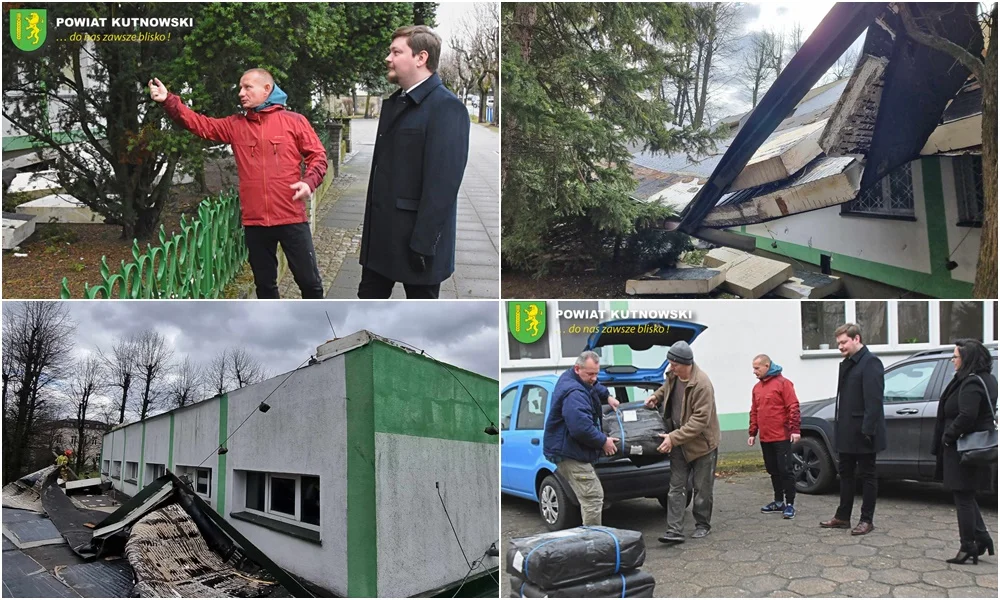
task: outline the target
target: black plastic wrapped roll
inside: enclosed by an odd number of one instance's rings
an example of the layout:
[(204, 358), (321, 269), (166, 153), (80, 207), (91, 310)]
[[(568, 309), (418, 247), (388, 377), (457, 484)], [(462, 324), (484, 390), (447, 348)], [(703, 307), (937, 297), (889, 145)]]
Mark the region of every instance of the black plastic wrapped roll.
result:
[(529, 582), (542, 589), (550, 589), (610, 576), (635, 569), (642, 565), (645, 557), (645, 546), (640, 532), (604, 527), (592, 527), (584, 526), (576, 528), (510, 540), (506, 556), (507, 573)]
[(510, 576), (511, 590), (511, 597), (536, 598), (648, 598), (653, 597), (655, 582), (653, 576), (639, 570), (633, 570), (628, 572), (556, 588), (544, 589), (515, 576)]
[(617, 411), (613, 410), (602, 416), (602, 428), (605, 434), (618, 439), (616, 458), (628, 458), (639, 464), (649, 464), (669, 458), (669, 454), (659, 453), (657, 449), (664, 439), (658, 434), (666, 433), (663, 419), (656, 410), (647, 408), (641, 402), (621, 403)]

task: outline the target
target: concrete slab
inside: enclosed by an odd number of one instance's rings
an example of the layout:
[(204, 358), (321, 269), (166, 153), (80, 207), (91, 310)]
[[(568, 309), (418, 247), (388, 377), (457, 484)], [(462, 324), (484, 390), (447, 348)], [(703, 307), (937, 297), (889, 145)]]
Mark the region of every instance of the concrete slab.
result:
[(742, 259), (749, 255), (749, 253), (734, 249), (725, 247), (721, 247), (710, 250), (705, 256), (703, 260), (703, 266), (710, 268), (718, 268), (722, 266)]
[(6, 250), (12, 249), (18, 246), (35, 232), (35, 222), (37, 217), (33, 215), (22, 215), (15, 213), (8, 213), (4, 212), (2, 215), (2, 248)]
[(75, 197), (65, 194), (52, 194), (17, 206), (17, 213), (35, 215), (39, 223), (103, 223), (105, 218), (95, 213)]
[(742, 298), (751, 299), (760, 298), (789, 279), (794, 274), (792, 265), (763, 257), (747, 254), (745, 258), (729, 263), (725, 273), (725, 280), (722, 287), (726, 290), (738, 295)]
[(686, 294), (707, 294), (720, 285), (725, 279), (726, 275), (725, 271), (700, 267), (691, 267), (679, 266), (674, 269), (659, 269), (648, 273), (636, 279), (631, 279), (626, 282), (626, 293), (630, 295), (663, 295)]
[(796, 299), (819, 299), (824, 298), (838, 291), (841, 287), (842, 283), (839, 277), (826, 275), (802, 270), (794, 270), (793, 275), (789, 280), (776, 287), (771, 293), (783, 298)]
[(53, 190), (60, 190), (62, 187), (58, 180), (58, 172), (54, 170), (45, 170), (47, 171), (29, 172), (23, 172), (16, 175), (12, 181), (6, 193), (12, 194), (17, 193), (29, 193)]

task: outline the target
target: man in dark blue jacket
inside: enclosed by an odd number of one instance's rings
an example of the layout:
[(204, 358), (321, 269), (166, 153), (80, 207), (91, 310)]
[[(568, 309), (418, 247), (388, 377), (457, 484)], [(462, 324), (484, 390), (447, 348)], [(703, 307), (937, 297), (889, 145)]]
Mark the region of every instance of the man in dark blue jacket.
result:
[(874, 530), (873, 519), (877, 493), (876, 453), (887, 449), (887, 436), (883, 404), (884, 396), (884, 368), (882, 362), (863, 345), (860, 326), (848, 322), (835, 331), (838, 347), (844, 359), (840, 365), (836, 406), (835, 434), (840, 482), (840, 503), (833, 519), (819, 523), (824, 528), (849, 528), (857, 478), (862, 481), (862, 503), (859, 524), (851, 531), (851, 535), (864, 535)]
[(600, 356), (588, 350), (579, 356), (574, 366), (561, 375), (553, 391), (553, 402), (545, 426), (543, 453), (546, 457), (557, 465), (557, 470), (569, 483), (579, 501), (584, 525), (600, 525), (604, 495), (602, 485), (598, 478), (593, 466), (602, 451), (609, 456), (615, 454), (618, 439), (605, 435), (601, 428), (601, 397), (608, 391), (597, 382)]
[(457, 197), (468, 159), (470, 120), (467, 108), (443, 83), (436, 72), (441, 52), (441, 38), (428, 27), (420, 25), (395, 30), (387, 59), (388, 81), (401, 87), (382, 103), (367, 195), (360, 255), (362, 277), (358, 291), (359, 298), (389, 298), (395, 283), (403, 283), (407, 298), (438, 298), (440, 286), (454, 271), (457, 228)]

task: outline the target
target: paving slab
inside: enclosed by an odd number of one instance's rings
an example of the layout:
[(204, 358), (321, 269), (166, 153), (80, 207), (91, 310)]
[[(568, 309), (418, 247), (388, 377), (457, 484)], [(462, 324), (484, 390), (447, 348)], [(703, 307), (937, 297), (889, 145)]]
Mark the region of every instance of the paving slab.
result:
[[(499, 298), (499, 135), (495, 130), (473, 125), (470, 132), (470, 154), (463, 182), (458, 195), (456, 250), (456, 273), (441, 285), (441, 298)], [(366, 196), (377, 125), (377, 119), (356, 119), (352, 124), (353, 147), (355, 151), (341, 168), (341, 176), (334, 182), (317, 212), (317, 228), (314, 238), (319, 266), (328, 298), (356, 298), (361, 269), (359, 264), (361, 227), (363, 223)], [(281, 297), (299, 297), (291, 275), (287, 273), (280, 285)], [(497, 285), (458, 283), (460, 278), (493, 280)], [(406, 298), (402, 285), (396, 285), (390, 298)], [(490, 266), (488, 271), (478, 270), (472, 273), (463, 270), (467, 266)]]
[[(876, 530), (865, 536), (851, 536), (848, 530), (826, 530), (817, 524), (833, 515), (838, 503), (837, 493), (796, 496), (797, 518), (788, 521), (777, 515), (762, 515), (758, 508), (771, 499), (770, 479), (765, 473), (753, 472), (724, 477), (715, 481), (712, 533), (703, 539), (689, 539), (683, 544), (665, 546), (655, 540), (666, 528), (666, 513), (655, 499), (637, 499), (615, 503), (603, 513), (603, 525), (642, 531), (647, 546), (646, 561), (641, 568), (656, 578), (656, 597), (997, 597), (997, 557), (983, 556), (978, 565), (950, 565), (944, 559), (954, 555), (959, 545), (957, 523), (951, 495), (938, 484), (903, 481), (881, 481), (875, 515)], [(508, 539), (545, 530), (535, 503), (506, 495), (502, 496), (502, 553)], [(998, 536), (997, 505), (981, 500), (980, 509), (995, 540)], [(685, 515), (684, 531), (689, 536), (695, 527), (690, 512)], [(508, 580), (501, 581), (501, 596), (510, 595)], [(856, 501), (854, 523), (860, 506), (860, 494)], [(940, 523), (941, 528), (926, 526)]]

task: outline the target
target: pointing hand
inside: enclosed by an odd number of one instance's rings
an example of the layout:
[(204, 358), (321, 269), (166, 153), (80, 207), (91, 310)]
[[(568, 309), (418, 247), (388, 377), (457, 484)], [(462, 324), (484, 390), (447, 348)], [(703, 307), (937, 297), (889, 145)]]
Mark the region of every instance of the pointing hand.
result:
[(160, 103), (164, 102), (168, 96), (168, 91), (167, 89), (158, 78), (154, 78), (149, 81), (148, 85), (151, 97), (155, 102)]

